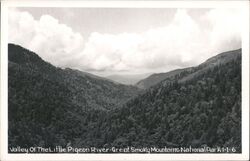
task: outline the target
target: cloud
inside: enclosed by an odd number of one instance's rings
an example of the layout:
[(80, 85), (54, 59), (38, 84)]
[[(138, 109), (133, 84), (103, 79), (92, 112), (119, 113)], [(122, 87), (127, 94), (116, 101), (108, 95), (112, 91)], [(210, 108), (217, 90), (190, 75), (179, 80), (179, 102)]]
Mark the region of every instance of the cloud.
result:
[(81, 34), (73, 31), (69, 26), (62, 24), (56, 19), (49, 15), (43, 15), (39, 20), (35, 20), (29, 12), (20, 12), (12, 9), (9, 15), (10, 41), (17, 43), (37, 52), (41, 57), (55, 65), (63, 67), (72, 67), (89, 71), (111, 72), (109, 73), (124, 72), (132, 73), (135, 72), (162, 72), (177, 68), (181, 68), (198, 64), (210, 57), (221, 52), (234, 49), (241, 47), (241, 28), (243, 20), (242, 11), (233, 9), (212, 9), (200, 16), (200, 20), (192, 18), (189, 14), (189, 10), (182, 9), (178, 9), (175, 14), (169, 25), (162, 27), (150, 29), (142, 33), (134, 33), (106, 34), (95, 32), (85, 39), (85, 44)]
[(241, 25), (242, 19), (240, 19), (242, 13), (237, 10), (232, 10), (213, 9), (206, 13), (202, 18), (206, 23), (210, 25), (209, 29), (205, 29), (189, 15), (187, 10), (183, 9), (178, 9), (172, 21), (168, 26), (151, 29), (141, 34), (130, 33), (116, 34), (117, 35), (95, 33), (91, 34), (90, 37), (82, 54), (83, 59), (86, 60), (82, 65), (87, 65), (82, 68), (89, 68), (93, 70), (126, 71), (134, 71), (138, 70), (153, 71), (157, 71), (161, 72), (176, 68), (180, 68), (199, 64), (214, 55), (224, 51), (236, 49), (241, 47)]
[(200, 33), (198, 26), (187, 14), (185, 10), (179, 10), (176, 14), (172, 24), (168, 26), (159, 28), (151, 29), (141, 34), (131, 33), (123, 33), (114, 35), (108, 34), (92, 33), (89, 38), (84, 50), (82, 53), (82, 60), (86, 60), (81, 64), (83, 68), (89, 68), (93, 70), (127, 71), (131, 71), (140, 69), (145, 70), (161, 70), (178, 67), (183, 67), (192, 64), (193, 58), (196, 56), (191, 53), (195, 48), (194, 44), (187, 45), (187, 41), (192, 37), (193, 40), (200, 41), (198, 37)]
[[(82, 60), (84, 61), (81, 65), (84, 67), (92, 69), (101, 70), (127, 70), (128, 68), (132, 68), (137, 66), (140, 60), (137, 58), (139, 53), (137, 53), (139, 44), (142, 43), (143, 39), (141, 35), (129, 33), (124, 33), (116, 35), (108, 34), (92, 33), (89, 38), (82, 53)], [(133, 60), (131, 59), (133, 56)], [(141, 56), (140, 54), (139, 59)]]
[(70, 66), (74, 63), (74, 59), (79, 55), (77, 55), (83, 48), (83, 39), (80, 33), (74, 32), (72, 30), (69, 26), (59, 23), (59, 21), (53, 17), (49, 15), (45, 15), (41, 16), (39, 20), (35, 20), (32, 15), (27, 12), (21, 12), (15, 9), (11, 9), (9, 12), (9, 42), (17, 43), (37, 53), (45, 60), (57, 66), (65, 67), (69, 65)]
[(210, 22), (213, 26), (212, 30), (210, 34), (211, 45), (214, 49), (215, 50), (230, 50), (241, 47), (241, 35), (244, 18), (243, 12), (236, 9), (214, 9), (207, 13), (204, 18), (206, 18), (208, 22)]

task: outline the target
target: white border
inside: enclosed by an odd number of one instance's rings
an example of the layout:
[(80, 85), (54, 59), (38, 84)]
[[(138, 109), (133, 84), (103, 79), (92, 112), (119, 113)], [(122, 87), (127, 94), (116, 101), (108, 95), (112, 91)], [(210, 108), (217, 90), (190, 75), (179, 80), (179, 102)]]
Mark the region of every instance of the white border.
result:
[[(248, 160), (249, 154), (249, 7), (249, 1), (72, 1), (67, 1), (29, 0), (15, 1), (9, 0), (7, 1), (2, 1), (1, 6), (1, 26), (2, 24), (1, 33), (1, 118), (1, 151), (0, 160), (73, 160), (145, 160)], [(7, 55), (8, 33), (8, 7), (78, 7), (123, 8), (240, 8), (245, 11), (245, 25), (241, 27), (243, 28), (242, 39), (242, 154), (8, 154), (7, 149), (7, 140), (8, 136), (7, 129), (8, 111), (7, 113), (8, 83), (8, 62)]]

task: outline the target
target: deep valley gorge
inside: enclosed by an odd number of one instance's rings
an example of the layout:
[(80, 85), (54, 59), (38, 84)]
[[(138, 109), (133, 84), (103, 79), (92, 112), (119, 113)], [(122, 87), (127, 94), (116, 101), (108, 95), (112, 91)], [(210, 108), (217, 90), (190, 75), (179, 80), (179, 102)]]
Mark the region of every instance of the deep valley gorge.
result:
[(65, 147), (70, 146), (74, 148), (87, 147), (101, 148), (106, 147), (118, 147), (125, 148), (130, 146), (138, 148), (150, 147), (165, 148), (186, 147), (190, 146), (195, 147), (232, 147), (236, 149), (237, 153), (241, 153), (241, 49), (220, 53), (197, 66), (174, 70), (164, 73), (155, 73), (139, 81), (133, 85), (126, 85), (82, 71), (68, 68), (63, 69), (46, 62), (35, 53), (18, 45), (8, 44), (8, 146), (27, 148), (34, 146), (38, 146), (46, 148)]

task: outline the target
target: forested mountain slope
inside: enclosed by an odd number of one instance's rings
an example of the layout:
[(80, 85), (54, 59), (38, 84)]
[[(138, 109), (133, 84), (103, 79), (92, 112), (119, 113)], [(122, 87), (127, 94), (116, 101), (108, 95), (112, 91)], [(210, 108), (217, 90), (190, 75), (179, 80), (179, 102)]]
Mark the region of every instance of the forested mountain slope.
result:
[(192, 68), (187, 68), (183, 69), (177, 69), (169, 72), (163, 73), (159, 73), (153, 74), (146, 78), (142, 80), (141, 80), (138, 82), (136, 84), (137, 87), (143, 89), (147, 89), (157, 84), (166, 79), (171, 78), (178, 74), (179, 74), (185, 70), (189, 70)]
[(9, 146), (15, 146), (28, 147), (33, 146), (54, 147), (59, 145), (65, 147), (69, 144), (74, 147), (123, 147), (132, 146), (140, 148), (145, 147), (187, 147), (191, 146), (196, 147), (206, 146), (213, 147), (232, 147), (241, 152), (241, 50), (222, 53), (210, 59), (196, 67), (192, 67), (188, 69), (174, 71), (172, 76), (163, 80), (147, 89), (142, 91), (135, 87), (122, 85), (75, 70), (57, 68), (44, 61), (34, 53), (10, 43), (9, 48), (8, 96), (9, 110)]
[(136, 86), (142, 89), (147, 89), (155, 85), (164, 80), (173, 80), (177, 77), (179, 77), (179, 80), (177, 81), (185, 81), (192, 78), (193, 76), (203, 72), (210, 68), (214, 68), (213, 67), (218, 65), (219, 64), (223, 64), (230, 61), (234, 60), (237, 55), (236, 53), (241, 53), (241, 49), (236, 50), (222, 53), (217, 55), (213, 57), (208, 59), (208, 60), (201, 64), (196, 67), (192, 67), (180, 69), (177, 69), (169, 72), (153, 74), (146, 78), (136, 83)]
[[(166, 80), (150, 88), (143, 94), (133, 100), (128, 102), (124, 108), (115, 111), (109, 119), (109, 127), (113, 137), (112, 145), (121, 146), (144, 146), (168, 147), (187, 146), (199, 147), (204, 146), (217, 147), (215, 146), (236, 148), (239, 153), (241, 149), (241, 50), (237, 50), (230, 52), (224, 53), (209, 60), (197, 67), (192, 69), (191, 75), (186, 71), (181, 72), (171, 80)], [(106, 125), (102, 125), (106, 129)]]
[[(8, 101), (9, 107), (8, 111), (9, 115), (9, 143), (12, 144), (31, 145), (35, 143), (38, 144), (39, 140), (44, 140), (46, 136), (51, 137), (56, 141), (57, 136), (52, 136), (61, 130), (64, 130), (72, 136), (74, 132), (71, 133), (67, 126), (72, 127), (71, 122), (77, 123), (86, 121), (90, 115), (91, 111), (104, 111), (113, 109), (119, 107), (137, 94), (140, 90), (135, 87), (118, 84), (92, 75), (84, 74), (75, 70), (57, 68), (50, 64), (42, 60), (39, 56), (32, 52), (17, 45), (9, 44), (8, 49), (8, 57), (9, 61), (8, 66)], [(61, 133), (66, 138), (68, 134)]]

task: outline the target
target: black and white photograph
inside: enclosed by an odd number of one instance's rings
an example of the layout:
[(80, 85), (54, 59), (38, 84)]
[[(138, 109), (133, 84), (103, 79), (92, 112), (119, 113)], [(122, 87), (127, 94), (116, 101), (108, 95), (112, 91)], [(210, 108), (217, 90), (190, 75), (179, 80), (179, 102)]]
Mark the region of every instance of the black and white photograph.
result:
[(234, 158), (243, 160), (249, 158), (249, 123), (249, 38), (249, 1), (231, 1), (214, 7), (206, 1), (172, 4), (168, 5), (163, 2), (155, 2), (141, 1), (136, 5), (122, 5), (126, 2), (116, 5), (106, 5), (105, 2), (93, 3), (61, 3), (50, 5), (31, 5), (7, 2), (2, 4), (2, 22), (4, 21), (2, 32), (3, 45), (1, 57), (1, 88), (1, 98), (5, 103), (1, 103), (1, 120), (1, 133), (6, 132), (6, 144), (0, 148), (8, 155), (17, 155), (26, 154), (25, 156), (40, 154), (57, 155), (60, 160), (60, 155), (65, 154), (82, 157), (89, 154), (97, 156), (107, 153), (110, 157), (126, 153), (129, 158), (123, 157), (119, 159), (133, 159), (132, 155), (151, 156), (156, 156), (160, 154), (168, 154), (165, 160), (173, 159), (171, 155), (177, 156), (182, 155), (184, 160), (186, 154), (203, 155), (220, 155), (228, 155), (227, 158)]

